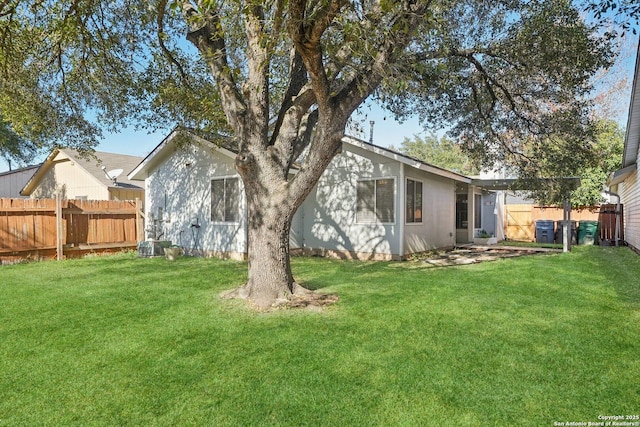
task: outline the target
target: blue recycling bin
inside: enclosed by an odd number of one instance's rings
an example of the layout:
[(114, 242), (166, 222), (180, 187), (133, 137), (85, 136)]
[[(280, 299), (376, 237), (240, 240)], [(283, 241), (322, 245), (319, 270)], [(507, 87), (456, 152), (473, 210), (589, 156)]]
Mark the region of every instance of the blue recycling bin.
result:
[(554, 220), (536, 220), (536, 230), (535, 234), (537, 243), (554, 243), (554, 237), (555, 239), (554, 230)]

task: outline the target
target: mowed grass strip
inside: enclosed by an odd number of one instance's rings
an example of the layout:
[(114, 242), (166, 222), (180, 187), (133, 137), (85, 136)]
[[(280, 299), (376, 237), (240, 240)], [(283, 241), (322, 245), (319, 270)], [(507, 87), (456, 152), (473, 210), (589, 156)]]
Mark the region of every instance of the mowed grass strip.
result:
[(341, 301), (324, 312), (284, 311), (256, 314), (237, 301), (220, 301), (219, 293), (243, 283), (247, 265), (226, 260), (183, 258), (171, 263), (163, 259), (140, 259), (131, 254), (0, 267), (0, 425), (329, 425), (472, 425), (553, 425), (554, 421), (597, 421), (598, 415), (637, 414), (640, 396), (640, 257), (625, 248), (578, 247), (570, 254), (537, 255), (461, 267), (433, 269), (416, 262), (372, 263), (305, 258), (293, 259), (293, 270), (300, 282), (319, 291), (337, 293)]

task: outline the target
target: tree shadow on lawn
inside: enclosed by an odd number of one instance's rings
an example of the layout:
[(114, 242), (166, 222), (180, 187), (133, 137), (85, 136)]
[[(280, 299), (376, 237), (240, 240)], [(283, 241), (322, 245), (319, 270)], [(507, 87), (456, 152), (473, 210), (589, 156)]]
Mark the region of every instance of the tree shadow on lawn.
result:
[(339, 286), (351, 283), (361, 283), (366, 280), (367, 274), (379, 274), (383, 272), (388, 264), (396, 262), (382, 261), (369, 261), (336, 259), (328, 258), (314, 257), (309, 259), (300, 258), (296, 258), (292, 265), (294, 276), (300, 285), (305, 288), (312, 291), (316, 291), (334, 286)]

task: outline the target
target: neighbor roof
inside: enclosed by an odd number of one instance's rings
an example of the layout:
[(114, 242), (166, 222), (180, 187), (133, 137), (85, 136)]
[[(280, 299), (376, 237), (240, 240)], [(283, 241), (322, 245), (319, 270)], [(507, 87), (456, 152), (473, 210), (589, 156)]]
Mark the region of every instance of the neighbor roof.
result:
[(31, 165), (15, 169), (9, 170), (4, 172), (0, 172), (0, 176), (3, 176), (10, 175), (27, 171), (32, 170), (36, 171), (35, 170), (41, 166), (41, 164), (37, 164), (35, 165)]
[[(27, 196), (31, 194), (44, 175), (55, 163), (55, 159), (61, 154), (73, 161), (81, 168), (99, 182), (108, 188), (125, 188), (135, 190), (144, 190), (139, 184), (128, 179), (127, 172), (133, 169), (141, 161), (141, 157), (120, 154), (95, 151), (86, 154), (82, 154), (76, 150), (64, 148), (55, 148), (34, 174), (22, 190), (21, 194)], [(106, 176), (105, 171), (111, 171), (116, 169), (121, 169), (124, 171), (116, 178), (116, 184)], [(102, 167), (106, 168), (104, 171)]]

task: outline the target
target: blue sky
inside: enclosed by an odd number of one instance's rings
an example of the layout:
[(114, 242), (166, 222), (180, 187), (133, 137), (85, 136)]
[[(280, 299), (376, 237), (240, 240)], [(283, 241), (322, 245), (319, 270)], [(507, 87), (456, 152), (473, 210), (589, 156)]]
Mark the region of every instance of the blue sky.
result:
[[(366, 109), (368, 114), (364, 123), (364, 134), (352, 135), (368, 140), (370, 136), (370, 120), (375, 121), (374, 128), (374, 141), (377, 145), (388, 146), (393, 145), (398, 147), (405, 137), (411, 137), (415, 134), (423, 133), (422, 128), (419, 123), (417, 117), (410, 118), (401, 123), (394, 120), (392, 115), (375, 106), (370, 110)], [(144, 131), (138, 131), (127, 129), (119, 133), (107, 135), (103, 143), (98, 146), (97, 151), (103, 151), (134, 155), (144, 157), (159, 144), (162, 140), (173, 128), (173, 123), (164, 131), (160, 131), (150, 134)]]
[[(368, 114), (365, 121), (364, 134), (354, 135), (367, 140), (369, 139), (370, 120), (374, 120), (374, 143), (384, 146), (394, 145), (398, 147), (405, 137), (411, 137), (415, 134), (419, 134), (423, 132), (421, 127), (416, 117), (410, 118), (401, 123), (395, 121), (390, 113), (386, 113), (381, 108), (373, 106), (371, 110), (367, 110)], [(118, 133), (105, 134), (102, 142), (95, 150), (100, 151), (145, 157), (150, 151), (154, 149), (173, 128), (174, 123), (168, 125), (166, 130), (149, 133), (143, 130), (135, 130), (131, 128), (127, 128)], [(8, 170), (8, 165), (0, 158), (0, 172)], [(45, 159), (48, 153), (41, 156), (38, 161)], [(19, 167), (14, 164), (13, 169)]]

